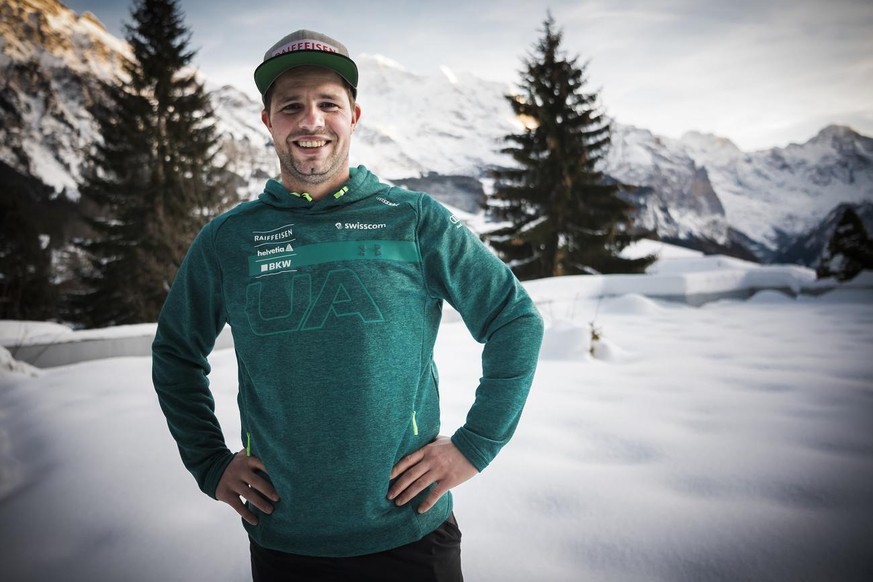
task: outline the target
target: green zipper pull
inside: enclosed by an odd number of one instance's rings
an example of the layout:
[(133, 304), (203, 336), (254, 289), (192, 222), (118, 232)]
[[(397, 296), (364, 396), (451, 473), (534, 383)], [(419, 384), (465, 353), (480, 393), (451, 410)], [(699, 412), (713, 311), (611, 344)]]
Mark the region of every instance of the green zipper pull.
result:
[(247, 432), (246, 454), (247, 458), (251, 456), (251, 433)]
[(412, 421), (413, 433), (416, 437), (417, 436), (419, 435), (419, 431), (418, 426), (416, 420), (416, 411), (413, 411), (412, 416)]

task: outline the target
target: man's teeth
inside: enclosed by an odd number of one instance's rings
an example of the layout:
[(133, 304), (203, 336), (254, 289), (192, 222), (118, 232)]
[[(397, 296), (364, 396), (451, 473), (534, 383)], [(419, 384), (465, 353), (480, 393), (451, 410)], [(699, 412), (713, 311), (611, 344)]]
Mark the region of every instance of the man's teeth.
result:
[(314, 148), (321, 147), (327, 144), (327, 141), (321, 140), (319, 141), (299, 141), (297, 142), (300, 147), (307, 148)]

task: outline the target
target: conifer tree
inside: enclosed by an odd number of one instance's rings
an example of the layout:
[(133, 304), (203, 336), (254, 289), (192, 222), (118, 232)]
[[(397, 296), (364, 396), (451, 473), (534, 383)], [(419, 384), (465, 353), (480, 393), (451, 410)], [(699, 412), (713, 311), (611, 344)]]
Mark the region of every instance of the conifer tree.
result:
[(843, 212), (826, 249), (817, 270), (818, 278), (832, 277), (843, 282), (852, 279), (863, 270), (873, 270), (873, 240), (870, 239), (861, 219), (852, 207), (847, 206)]
[(500, 168), (494, 171), (495, 190), (485, 206), (491, 217), (506, 224), (485, 235), (486, 240), (522, 279), (589, 273), (627, 273), (643, 271), (655, 258), (626, 259), (619, 256), (620, 250), (641, 236), (632, 232), (630, 213), (634, 207), (619, 196), (620, 186), (606, 177), (601, 169), (610, 141), (610, 124), (598, 107), (598, 94), (586, 90), (586, 64), (579, 65), (576, 58), (568, 59), (561, 49), (562, 33), (556, 29), (550, 14), (544, 22), (544, 34), (535, 46), (535, 52), (525, 60), (519, 94), (507, 96), (514, 112), (525, 128), (522, 133), (507, 135), (505, 140), (514, 144), (501, 151), (511, 155), (518, 165), (513, 168)]
[[(35, 218), (34, 203), (29, 200), (26, 180), (18, 174), (13, 174), (6, 165), (0, 162), (0, 175), (7, 179), (12, 173), (15, 180), (5, 181), (0, 189), (0, 319), (36, 320), (49, 319), (55, 315), (56, 289), (51, 283), (51, 251), (42, 245), (43, 235)], [(30, 180), (31, 184), (38, 181)]]
[(90, 265), (82, 275), (83, 291), (72, 299), (71, 319), (92, 327), (155, 321), (187, 247), (203, 224), (235, 200), (226, 172), (216, 162), (218, 139), (209, 98), (190, 64), (195, 52), (188, 50), (190, 36), (175, 0), (136, 0), (132, 10), (133, 24), (125, 27), (134, 58), (126, 68), (127, 84), (106, 86), (107, 101), (93, 112), (100, 126), (103, 142), (95, 144), (81, 189), (83, 215), (94, 236), (78, 242)]

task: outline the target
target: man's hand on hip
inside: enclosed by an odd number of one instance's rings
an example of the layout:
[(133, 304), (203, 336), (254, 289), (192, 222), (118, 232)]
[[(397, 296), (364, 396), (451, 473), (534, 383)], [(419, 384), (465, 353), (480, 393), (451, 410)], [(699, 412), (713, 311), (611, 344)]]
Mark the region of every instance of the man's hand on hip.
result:
[(433, 442), (405, 457), (393, 467), (390, 478), (396, 480), (389, 490), (387, 499), (395, 501), (396, 505), (401, 506), (407, 503), (432, 484), (437, 484), (417, 509), (420, 514), (428, 511), (446, 492), (476, 475), (478, 471), (457, 448), (448, 436), (439, 436)]
[(269, 514), (274, 510), (270, 501), (275, 502), (280, 501), (278, 495), (270, 483), (256, 473), (257, 470), (266, 473), (265, 467), (259, 458), (246, 456), (246, 451), (242, 450), (236, 454), (222, 475), (216, 489), (216, 498), (229, 505), (249, 523), (256, 526), (258, 522), (257, 516), (248, 509), (240, 498), (244, 498), (264, 513)]

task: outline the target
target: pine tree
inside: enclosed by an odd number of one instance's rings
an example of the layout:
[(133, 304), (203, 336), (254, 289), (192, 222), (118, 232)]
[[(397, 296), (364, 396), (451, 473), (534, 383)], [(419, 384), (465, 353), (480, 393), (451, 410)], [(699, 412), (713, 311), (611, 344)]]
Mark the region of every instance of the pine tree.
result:
[(175, 0), (136, 0), (132, 12), (133, 24), (125, 27), (134, 58), (126, 69), (129, 82), (105, 87), (109, 99), (94, 111), (104, 143), (95, 144), (81, 189), (83, 215), (95, 236), (78, 242), (91, 267), (82, 276), (83, 291), (71, 301), (71, 319), (92, 327), (155, 321), (186, 249), (201, 226), (235, 200), (225, 170), (216, 163), (217, 137), (210, 100), (190, 65), (194, 52), (188, 50), (190, 37)]
[(561, 51), (562, 32), (556, 31), (550, 14), (544, 22), (544, 35), (535, 46), (535, 52), (524, 61), (520, 94), (507, 96), (514, 112), (525, 127), (524, 132), (506, 136), (506, 141), (516, 144), (501, 150), (511, 155), (519, 166), (494, 170), (495, 190), (488, 200), (487, 209), (492, 218), (507, 224), (485, 235), (488, 242), (521, 279), (588, 273), (617, 273), (642, 272), (655, 258), (626, 259), (619, 256), (620, 250), (641, 236), (632, 232), (631, 204), (619, 196), (621, 187), (600, 171), (610, 142), (610, 124), (598, 107), (598, 94), (585, 91), (587, 64), (577, 65), (577, 58), (568, 59)]
[(0, 189), (0, 319), (42, 320), (55, 317), (56, 290), (51, 281), (51, 253), (44, 243), (45, 236), (36, 219), (37, 213), (34, 209), (38, 204), (29, 196), (33, 190), (54, 191), (36, 180), (28, 179), (13, 171), (4, 163), (0, 161), (0, 174), (3, 178)]
[(852, 279), (863, 270), (873, 270), (873, 241), (869, 237), (861, 219), (852, 207), (848, 206), (844, 210), (818, 266), (816, 275), (820, 278), (832, 277), (843, 282)]

